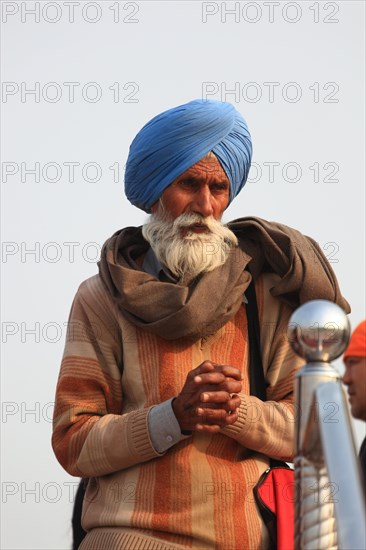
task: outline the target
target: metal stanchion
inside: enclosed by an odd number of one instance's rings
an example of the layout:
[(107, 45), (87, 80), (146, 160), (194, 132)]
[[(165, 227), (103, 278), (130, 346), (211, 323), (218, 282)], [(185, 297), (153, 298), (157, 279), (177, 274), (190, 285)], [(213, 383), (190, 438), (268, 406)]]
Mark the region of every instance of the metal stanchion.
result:
[[(344, 403), (340, 376), (329, 362), (340, 356), (346, 348), (350, 332), (349, 322), (343, 310), (333, 303), (321, 299), (306, 303), (293, 313), (289, 323), (288, 336), (294, 351), (307, 360), (307, 364), (299, 371), (295, 379), (296, 428), (294, 460), (295, 472), (295, 550), (365, 549), (365, 506), (362, 492), (348, 410)], [(343, 470), (343, 476), (347, 467), (346, 484), (344, 479), (330, 479), (330, 474), (337, 475)], [(347, 510), (346, 502), (353, 503), (354, 507)], [(324, 445), (328, 445), (327, 452), (324, 452)], [(338, 452), (330, 452), (330, 440), (332, 449)]]

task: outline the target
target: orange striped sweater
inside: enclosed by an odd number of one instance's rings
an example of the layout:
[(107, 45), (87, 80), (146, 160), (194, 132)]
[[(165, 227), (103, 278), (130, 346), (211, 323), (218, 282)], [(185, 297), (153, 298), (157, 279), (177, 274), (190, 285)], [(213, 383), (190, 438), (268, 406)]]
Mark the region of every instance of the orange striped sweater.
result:
[[(137, 328), (125, 319), (104, 288), (98, 275), (82, 283), (75, 298), (70, 315), (67, 339), (57, 387), (52, 446), (60, 463), (72, 475), (89, 478), (83, 510), (83, 527), (89, 532), (81, 547), (86, 550), (140, 549), (169, 550), (176, 548), (231, 550), (267, 548), (266, 532), (254, 504), (252, 488), (268, 464), (267, 456), (288, 460), (292, 458), (294, 418), (292, 399), (293, 374), (303, 364), (290, 348), (285, 334), (291, 309), (268, 293), (278, 276), (264, 273), (257, 281), (256, 288), (261, 329), (261, 343), (263, 366), (268, 387), (266, 403), (248, 394), (246, 314), (243, 306), (234, 318), (213, 335), (193, 343), (183, 340), (169, 341)], [(233, 365), (242, 370), (244, 376), (238, 422), (216, 434), (196, 433), (161, 454), (155, 451), (149, 437), (147, 418), (151, 406), (179, 394), (188, 372), (205, 360)]]

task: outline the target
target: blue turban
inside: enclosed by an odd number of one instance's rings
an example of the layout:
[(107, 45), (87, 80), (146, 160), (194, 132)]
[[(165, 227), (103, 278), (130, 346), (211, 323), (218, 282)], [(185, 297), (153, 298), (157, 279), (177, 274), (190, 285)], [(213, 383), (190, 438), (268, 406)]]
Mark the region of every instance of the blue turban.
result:
[(216, 155), (230, 182), (230, 203), (246, 183), (250, 166), (252, 150), (251, 139), (246, 122), (238, 111), (231, 104), (214, 100), (202, 100), (198, 99), (166, 111), (158, 115), (148, 122), (138, 133), (131, 144), (125, 172), (125, 192), (128, 199), (132, 204), (148, 212), (164, 191), (177, 177), (204, 157), (211, 151)]

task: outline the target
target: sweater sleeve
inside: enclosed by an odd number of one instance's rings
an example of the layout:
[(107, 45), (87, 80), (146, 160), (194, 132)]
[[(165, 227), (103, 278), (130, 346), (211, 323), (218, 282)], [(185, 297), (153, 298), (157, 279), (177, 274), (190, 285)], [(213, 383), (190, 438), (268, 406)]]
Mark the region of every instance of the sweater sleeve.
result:
[(123, 415), (123, 395), (121, 382), (123, 357), (121, 330), (118, 324), (118, 310), (106, 294), (98, 275), (82, 283), (75, 297), (70, 314), (65, 348), (56, 390), (52, 445), (57, 458), (66, 471), (72, 475), (84, 477), (99, 476), (130, 467), (132, 465), (146, 461), (161, 455), (155, 451), (149, 436), (148, 425), (149, 408), (130, 411)]
[(292, 309), (286, 304), (272, 297), (269, 292), (272, 276), (268, 274), (256, 285), (261, 329), (261, 346), (263, 367), (267, 386), (267, 401), (263, 402), (259, 398), (243, 393), (239, 394), (241, 399), (238, 421), (223, 430), (226, 435), (233, 438), (245, 447), (273, 458), (288, 461), (292, 461), (294, 449), (294, 439), (295, 415), (293, 399), (293, 392), (294, 376), (299, 368), (304, 365), (304, 360), (294, 353), (287, 338), (287, 328)]

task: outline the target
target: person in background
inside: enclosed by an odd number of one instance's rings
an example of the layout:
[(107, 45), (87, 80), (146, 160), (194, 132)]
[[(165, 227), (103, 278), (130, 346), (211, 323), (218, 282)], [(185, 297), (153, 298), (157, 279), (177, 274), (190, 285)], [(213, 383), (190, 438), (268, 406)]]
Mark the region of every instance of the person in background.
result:
[[(256, 218), (242, 218), (224, 225), (220, 218), (247, 182), (253, 145), (245, 119), (231, 104), (212, 100), (195, 100), (157, 115), (141, 129), (131, 144), (125, 175), (125, 192), (131, 203), (151, 215), (142, 227), (130, 227), (117, 231), (103, 246), (98, 274), (81, 284), (72, 305), (66, 344), (57, 386), (52, 446), (60, 463), (72, 475), (88, 478), (81, 522), (87, 534), (80, 546), (82, 550), (188, 549), (250, 550), (269, 548), (268, 534), (254, 501), (252, 489), (269, 464), (269, 458), (292, 461), (294, 424), (293, 377), (303, 361), (293, 352), (286, 336), (287, 324), (294, 309), (310, 299), (331, 299), (349, 312), (349, 306), (340, 293), (334, 273), (316, 242), (285, 225)], [(266, 388), (266, 401), (254, 395), (248, 371), (248, 319), (246, 304), (249, 300), (258, 311), (260, 344)]]
[[(344, 354), (343, 359), (345, 366), (345, 371), (343, 377), (343, 383), (347, 386), (352, 417), (366, 421), (366, 320), (363, 320), (355, 329), (352, 333), (348, 346)], [(364, 481), (365, 495), (366, 493), (366, 436), (361, 445), (359, 455)]]

